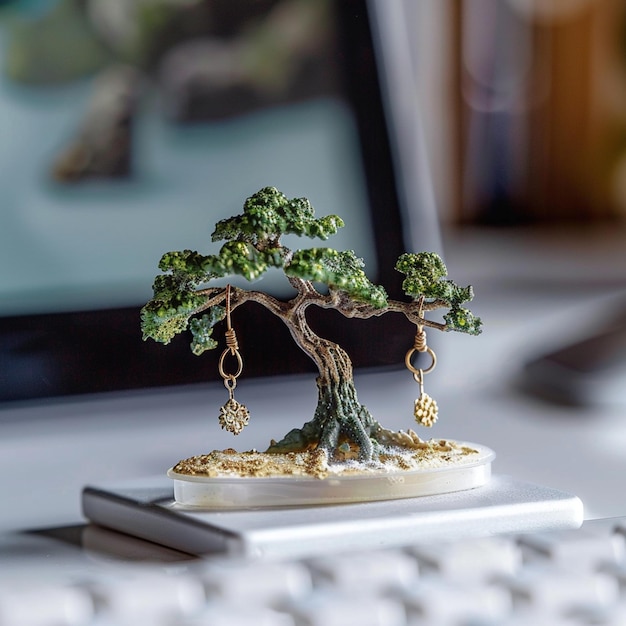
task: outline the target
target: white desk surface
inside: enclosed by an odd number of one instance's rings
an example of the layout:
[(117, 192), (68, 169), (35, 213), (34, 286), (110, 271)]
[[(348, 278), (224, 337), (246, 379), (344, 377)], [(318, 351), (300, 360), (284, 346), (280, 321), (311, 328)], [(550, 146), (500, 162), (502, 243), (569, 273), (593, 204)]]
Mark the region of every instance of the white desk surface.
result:
[[(447, 237), (447, 260), (450, 277), (459, 283), (472, 283), (477, 293), (472, 309), (484, 318), (485, 330), (480, 338), (449, 333), (431, 338), (439, 356), (437, 369), (426, 377), (426, 391), (440, 403), (440, 420), (432, 430), (420, 429), (420, 437), (444, 437), (480, 442), (497, 451), (494, 472), (561, 489), (582, 497), (588, 518), (626, 514), (623, 478), (626, 474), (626, 405), (584, 410), (551, 405), (517, 392), (512, 383), (525, 357), (567, 340), (602, 314), (603, 306), (619, 300), (626, 291), (626, 227), (598, 231), (533, 233), (522, 230), (463, 231)], [(16, 404), (0, 408), (0, 488), (4, 502), (0, 511), (0, 531), (59, 527), (81, 524), (80, 493), (84, 484), (162, 473), (177, 460), (218, 447), (259, 448), (310, 418), (317, 398), (313, 378), (306, 376), (283, 381), (278, 395), (276, 386), (241, 379), (236, 397), (250, 408), (252, 414), (250, 426), (236, 439), (218, 428), (216, 413), (225, 399), (225, 390), (219, 385), (86, 397), (31, 406)], [(360, 399), (383, 424), (396, 429), (413, 427), (412, 410), (418, 388), (408, 373), (401, 371), (356, 376)], [(301, 416), (280, 416), (282, 409), (300, 405)]]

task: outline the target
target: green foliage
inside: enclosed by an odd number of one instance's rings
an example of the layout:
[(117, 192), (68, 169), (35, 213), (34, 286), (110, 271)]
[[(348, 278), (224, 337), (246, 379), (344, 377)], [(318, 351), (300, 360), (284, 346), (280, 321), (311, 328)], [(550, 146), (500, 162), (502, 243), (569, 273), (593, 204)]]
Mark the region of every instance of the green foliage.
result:
[(167, 299), (152, 299), (141, 309), (141, 321), (144, 339), (151, 338), (158, 342), (168, 344), (175, 335), (180, 333), (187, 329), (189, 318), (204, 301), (203, 297), (191, 293), (182, 292), (172, 295)]
[(286, 275), (328, 285), (332, 289), (342, 291), (355, 300), (367, 303), (377, 308), (384, 308), (387, 303), (387, 294), (383, 288), (370, 282), (363, 270), (364, 262), (351, 251), (340, 252), (329, 248), (314, 248), (296, 251), (285, 271)]
[(465, 287), (460, 287), (450, 280), (446, 280), (447, 269), (443, 261), (436, 253), (428, 252), (422, 252), (415, 254), (406, 253), (400, 256), (396, 264), (396, 269), (406, 275), (402, 285), (405, 293), (416, 299), (423, 297), (429, 300), (438, 300), (449, 306), (451, 310), (443, 316), (448, 330), (453, 330), (476, 335), (481, 332), (482, 321), (461, 305), (473, 299), (473, 291), (471, 286)]
[(153, 297), (141, 310), (143, 338), (151, 338), (166, 345), (177, 334), (186, 330), (189, 318), (203, 302), (204, 298), (195, 292), (195, 287), (206, 276), (197, 270), (197, 253), (189, 251), (166, 253), (161, 260), (160, 265), (161, 269), (170, 269), (169, 273), (157, 276), (153, 284)]
[(482, 331), (482, 323), (481, 319), (475, 316), (467, 309), (460, 306), (453, 306), (448, 313), (444, 315), (444, 320), (449, 330), (454, 330), (473, 335), (479, 335)]
[(416, 254), (405, 253), (398, 258), (395, 268), (407, 276), (401, 285), (406, 294), (416, 298), (422, 296), (429, 298), (441, 298), (442, 286), (441, 280), (447, 276), (447, 269), (441, 258), (435, 253), (423, 252)]
[(314, 209), (306, 198), (289, 199), (274, 187), (266, 187), (247, 199), (244, 205), (242, 214), (218, 222), (212, 236), (213, 241), (227, 240), (248, 242), (255, 246), (262, 247), (266, 244), (277, 247), (281, 235), (294, 234), (300, 236), (316, 237), (324, 240), (337, 232), (344, 224), (339, 216), (333, 215), (320, 218), (314, 218)]
[(249, 243), (241, 241), (228, 241), (222, 247), (218, 255), (207, 257), (205, 263), (205, 269), (209, 271), (216, 276), (240, 275), (250, 281), (257, 279), (271, 267), (283, 267), (284, 251), (279, 248), (271, 248), (259, 250)]
[(198, 318), (191, 319), (189, 326), (193, 338), (190, 346), (193, 353), (198, 356), (207, 350), (214, 349), (218, 345), (212, 335), (214, 325), (225, 318), (225, 309), (220, 306), (214, 306), (209, 309), (207, 313)]
[(168, 252), (163, 255), (159, 263), (159, 269), (165, 272), (172, 271), (177, 272), (185, 276), (185, 280), (194, 280), (198, 282), (206, 281), (215, 276), (211, 271), (210, 264), (210, 258), (191, 250), (185, 250), (181, 251)]
[(258, 250), (251, 244), (241, 241), (229, 241), (224, 244), (217, 255), (202, 255), (195, 251), (187, 250), (176, 252), (169, 252), (163, 255), (158, 267), (164, 272), (172, 272), (175, 279), (190, 284), (197, 285), (212, 279), (233, 275), (240, 275), (251, 281), (259, 277), (270, 267), (282, 267), (284, 256), (284, 250), (280, 248), (270, 248)]

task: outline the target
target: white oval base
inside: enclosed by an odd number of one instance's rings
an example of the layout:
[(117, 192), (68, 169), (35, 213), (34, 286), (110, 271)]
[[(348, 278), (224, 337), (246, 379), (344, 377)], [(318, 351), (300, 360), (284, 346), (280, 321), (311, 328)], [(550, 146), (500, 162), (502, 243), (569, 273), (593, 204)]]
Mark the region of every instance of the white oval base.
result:
[(484, 446), (464, 442), (463, 445), (476, 449), (476, 454), (459, 457), (442, 467), (430, 467), (414, 470), (377, 471), (365, 470), (361, 473), (334, 471), (331, 465), (327, 476), (323, 478), (299, 476), (254, 477), (226, 476), (211, 477), (178, 473), (170, 469), (167, 473), (174, 482), (174, 495), (176, 503), (188, 507), (210, 509), (237, 509), (332, 504), (398, 499), (440, 494), (471, 489), (485, 485), (491, 477), (491, 465), (496, 453)]

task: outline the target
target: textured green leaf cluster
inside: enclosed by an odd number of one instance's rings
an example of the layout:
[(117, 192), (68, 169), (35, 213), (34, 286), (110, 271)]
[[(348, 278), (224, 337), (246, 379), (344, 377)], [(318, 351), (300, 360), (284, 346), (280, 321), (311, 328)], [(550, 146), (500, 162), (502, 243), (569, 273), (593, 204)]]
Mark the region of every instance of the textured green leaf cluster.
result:
[(178, 295), (172, 295), (168, 300), (154, 299), (150, 300), (141, 310), (141, 322), (144, 339), (151, 338), (160, 343), (168, 344), (174, 336), (187, 329), (189, 318), (203, 302), (203, 297), (182, 293)]
[(407, 253), (400, 256), (396, 264), (396, 269), (406, 275), (402, 285), (405, 293), (416, 299), (423, 297), (428, 300), (440, 300), (451, 308), (444, 318), (448, 330), (454, 330), (475, 335), (480, 333), (482, 324), (480, 318), (476, 317), (467, 309), (461, 305), (473, 299), (473, 291), (471, 286), (461, 287), (446, 279), (447, 269), (442, 259), (436, 253), (428, 252), (414, 254)]
[(332, 289), (342, 291), (355, 300), (367, 303), (377, 308), (384, 308), (387, 303), (387, 295), (383, 287), (374, 284), (370, 281), (363, 270), (364, 262), (351, 251), (340, 252), (329, 248), (314, 248), (296, 251), (285, 271), (286, 275), (328, 285)]
[(482, 331), (482, 323), (481, 319), (475, 316), (466, 308), (459, 306), (453, 306), (448, 313), (444, 315), (444, 320), (449, 330), (454, 330), (474, 335), (479, 335)]
[(447, 269), (441, 258), (435, 253), (424, 252), (415, 254), (407, 253), (399, 256), (395, 268), (406, 276), (402, 286), (406, 294), (416, 298), (422, 296), (426, 298), (440, 298), (442, 289), (442, 279), (447, 276)]
[(268, 242), (276, 247), (281, 235), (292, 234), (325, 240), (336, 233), (344, 224), (339, 216), (331, 215), (315, 219), (313, 205), (305, 198), (288, 199), (282, 192), (273, 187), (265, 187), (245, 201), (242, 214), (218, 222), (212, 236), (213, 241), (225, 240), (230, 241), (235, 240), (248, 242), (255, 246)]
[(198, 282), (208, 281), (212, 277), (210, 267), (207, 267), (209, 257), (202, 255), (195, 251), (188, 250), (168, 252), (162, 255), (158, 268), (165, 272), (172, 271), (180, 274), (186, 280), (194, 280)]
[(153, 285), (153, 298), (141, 309), (141, 322), (144, 339), (151, 338), (158, 342), (166, 344), (177, 334), (187, 329), (189, 318), (203, 302), (203, 297), (194, 292), (197, 285), (208, 278), (202, 267), (204, 257), (193, 251), (187, 250), (179, 252), (170, 252), (163, 255), (159, 264), (160, 269), (169, 273), (156, 276)]
[(252, 244), (242, 241), (228, 241), (221, 248), (219, 254), (206, 257), (205, 264), (205, 270), (214, 276), (221, 277), (232, 275), (240, 275), (250, 281), (257, 279), (271, 267), (282, 267), (284, 260), (284, 251), (279, 248), (269, 248), (258, 251)]
[(212, 336), (213, 328), (218, 322), (224, 319), (225, 315), (225, 309), (220, 306), (214, 306), (209, 309), (207, 313), (198, 318), (194, 318), (190, 320), (189, 327), (192, 334), (192, 341), (190, 345), (193, 354), (198, 355), (202, 354), (204, 351), (216, 348), (218, 344)]
[[(169, 252), (163, 255), (158, 267), (166, 273), (156, 277), (153, 286), (154, 295), (151, 301), (146, 304), (142, 310), (142, 326), (144, 338), (151, 338), (167, 345), (176, 334), (187, 330), (189, 319), (204, 302), (204, 297), (196, 293), (196, 287), (212, 279), (232, 275), (240, 275), (249, 280), (254, 280), (264, 273), (269, 267), (282, 267), (284, 252), (280, 249), (267, 249), (259, 251), (249, 244), (244, 242), (235, 241), (225, 243), (217, 255), (202, 255), (197, 252), (189, 250)], [(204, 343), (201, 339), (202, 329), (191, 320), (199, 336), (191, 346), (194, 353), (203, 346), (202, 351), (209, 349), (210, 342)]]

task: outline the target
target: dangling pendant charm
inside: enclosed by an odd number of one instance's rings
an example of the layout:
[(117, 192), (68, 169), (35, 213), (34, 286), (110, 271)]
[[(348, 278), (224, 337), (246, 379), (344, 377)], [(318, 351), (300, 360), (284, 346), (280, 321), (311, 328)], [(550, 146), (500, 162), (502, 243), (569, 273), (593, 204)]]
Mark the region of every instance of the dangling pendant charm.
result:
[[(235, 378), (230, 379), (225, 379), (225, 384), (229, 390), (229, 399), (224, 406), (220, 408), (219, 422), (221, 427), (237, 436), (249, 422), (250, 413), (246, 406), (235, 400), (233, 391), (236, 384)], [(232, 380), (232, 387), (228, 384), (227, 380)]]
[[(220, 409), (219, 422), (222, 428), (236, 435), (238, 435), (249, 422), (250, 415), (246, 406), (238, 402), (234, 397), (234, 390), (237, 384), (237, 379), (243, 371), (243, 361), (240, 353), (236, 336), (234, 331), (231, 326), (230, 309), (230, 285), (227, 285), (226, 296), (226, 317), (227, 321), (226, 342), (227, 347), (222, 354), (219, 361), (219, 372), (229, 393), (229, 400)], [(225, 358), (229, 355), (235, 357), (237, 364), (237, 371), (233, 374), (227, 374), (224, 369), (224, 364)]]
[[(414, 416), (416, 421), (421, 425), (427, 427), (433, 426), (438, 417), (438, 406), (436, 401), (424, 392), (424, 375), (430, 372), (435, 368), (437, 360), (434, 351), (426, 344), (426, 334), (423, 327), (420, 323), (418, 326), (413, 348), (408, 351), (405, 357), (405, 365), (412, 373), (415, 381), (419, 384), (420, 390), (420, 396), (415, 400), (414, 407)], [(411, 360), (415, 352), (426, 353), (431, 356), (432, 362), (430, 366), (426, 369), (416, 369)], [(419, 317), (422, 318), (423, 314), (422, 305), (424, 299), (420, 299), (420, 306)]]
[(420, 396), (415, 400), (414, 409), (414, 415), (416, 422), (425, 427), (432, 427), (438, 418), (438, 406), (436, 401), (423, 391), (423, 371), (419, 369), (419, 376), (414, 375), (415, 379), (420, 385)]

